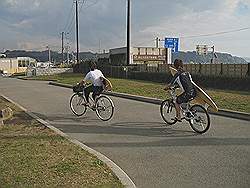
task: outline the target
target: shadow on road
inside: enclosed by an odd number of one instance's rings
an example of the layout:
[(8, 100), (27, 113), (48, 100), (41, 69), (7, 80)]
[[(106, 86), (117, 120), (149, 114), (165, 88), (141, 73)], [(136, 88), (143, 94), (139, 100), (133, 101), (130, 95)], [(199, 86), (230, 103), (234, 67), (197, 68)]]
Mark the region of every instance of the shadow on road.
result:
[(118, 143), (85, 143), (90, 147), (152, 147), (181, 146), (233, 146), (233, 145), (237, 146), (242, 145), (249, 146), (250, 144), (250, 138), (200, 138), (178, 138), (174, 139), (166, 139), (158, 141), (146, 142), (138, 142)]
[(87, 116), (79, 118), (77, 118), (71, 115), (55, 115), (47, 117), (43, 115), (35, 113), (39, 117), (49, 121), (52, 125), (62, 130), (66, 133), (95, 134), (102, 134), (123, 136), (127, 135), (132, 136), (138, 136), (154, 138), (158, 138), (161, 140), (146, 142), (124, 142), (106, 143), (102, 139), (101, 143), (96, 143), (86, 142), (87, 145), (91, 147), (148, 147), (181, 146), (211, 146), (215, 145), (218, 146), (223, 145), (227, 146), (234, 145), (250, 145), (250, 138), (223, 138), (205, 137), (206, 135), (201, 135), (196, 133), (192, 131), (188, 124), (179, 124), (170, 126), (166, 126), (166, 124), (161, 122), (103, 122), (98, 119)]
[[(189, 137), (197, 135), (197, 134), (190, 130), (190, 126), (180, 125), (176, 126), (176, 125), (169, 126), (162, 122), (108, 122), (104, 122), (100, 120), (96, 117), (95, 118), (88, 116), (80, 117), (78, 118), (72, 115), (59, 115), (59, 114), (47, 116), (37, 113), (33, 113), (43, 119), (47, 121), (56, 127), (62, 130), (66, 133), (73, 133), (96, 134), (105, 134), (128, 135), (142, 136), (155, 137)], [(175, 127), (180, 127), (183, 129), (177, 128)]]

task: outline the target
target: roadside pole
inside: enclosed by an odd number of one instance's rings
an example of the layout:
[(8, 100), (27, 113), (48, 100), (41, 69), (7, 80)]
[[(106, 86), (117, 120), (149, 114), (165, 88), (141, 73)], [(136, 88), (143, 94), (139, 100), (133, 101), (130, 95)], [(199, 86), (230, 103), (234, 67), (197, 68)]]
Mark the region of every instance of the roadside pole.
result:
[(130, 11), (131, 9), (130, 4), (130, 0), (127, 0), (127, 55), (126, 53), (127, 57), (127, 65), (131, 64), (130, 63)]
[(64, 32), (61, 33), (62, 37), (62, 64), (64, 61)]
[(79, 63), (79, 27), (78, 12), (78, 0), (76, 0), (75, 4), (76, 2), (76, 37), (77, 49), (76, 60), (77, 58), (77, 63)]

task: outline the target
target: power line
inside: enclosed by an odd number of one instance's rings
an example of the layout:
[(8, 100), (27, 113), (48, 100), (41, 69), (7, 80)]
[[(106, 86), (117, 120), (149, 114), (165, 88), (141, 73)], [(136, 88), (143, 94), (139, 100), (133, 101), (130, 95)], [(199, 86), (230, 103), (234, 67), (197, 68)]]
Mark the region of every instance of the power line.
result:
[[(212, 33), (206, 34), (195, 35), (187, 36), (181, 36), (178, 38), (182, 38), (186, 39), (191, 38), (206, 37), (212, 36), (221, 35), (225, 34), (238, 32), (248, 30), (250, 29), (250, 27), (245, 27), (243, 28), (232, 30), (225, 31)], [(155, 40), (156, 39), (150, 39), (152, 40), (145, 41), (137, 44), (137, 46), (151, 42)]]
[(207, 34), (194, 35), (188, 36), (182, 36), (179, 38), (190, 38), (205, 37), (218, 35), (222, 35), (225, 34), (238, 32), (246, 30), (249, 30), (250, 28), (250, 27), (244, 27), (246, 28), (242, 28), (233, 30), (218, 32)]
[(82, 5), (81, 6), (79, 10), (79, 15), (81, 13), (83, 6), (83, 4), (86, 2), (84, 0), (81, 2), (78, 3)]
[[(74, 13), (73, 8), (74, 8), (74, 4), (72, 1), (72, 5), (70, 10), (69, 15), (64, 28), (64, 32), (66, 30), (70, 20), (73, 20), (72, 19), (72, 17), (74, 17)], [(70, 19), (70, 18), (71, 18), (71, 19)]]
[(74, 21), (75, 13), (73, 14), (74, 16), (72, 16), (70, 23), (67, 29), (64, 30), (67, 31), (67, 33), (71, 33), (74, 27)]
[(83, 9), (86, 9), (97, 4), (100, 0), (96, 0), (96, 1), (91, 4), (90, 4)]
[[(66, 31), (68, 32), (66, 33), (71, 33), (74, 28), (74, 22), (75, 12), (73, 17), (72, 15), (71, 21), (69, 25), (69, 26)], [(79, 14), (81, 12), (83, 5), (85, 2), (86, 1), (79, 2), (81, 1), (78, 1), (79, 5), (81, 2), (81, 6), (79, 10)], [(74, 2), (73, 4), (75, 4)]]

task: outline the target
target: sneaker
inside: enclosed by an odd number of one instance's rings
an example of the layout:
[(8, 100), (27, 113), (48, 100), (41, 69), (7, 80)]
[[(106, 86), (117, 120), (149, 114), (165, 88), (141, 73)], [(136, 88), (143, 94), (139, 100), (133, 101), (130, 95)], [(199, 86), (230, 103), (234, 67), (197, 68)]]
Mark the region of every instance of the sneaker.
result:
[(176, 121), (175, 120), (179, 122), (182, 122), (182, 118), (178, 119), (176, 116), (175, 118), (171, 118), (172, 121)]
[(190, 122), (193, 126), (194, 122), (194, 119), (190, 119)]

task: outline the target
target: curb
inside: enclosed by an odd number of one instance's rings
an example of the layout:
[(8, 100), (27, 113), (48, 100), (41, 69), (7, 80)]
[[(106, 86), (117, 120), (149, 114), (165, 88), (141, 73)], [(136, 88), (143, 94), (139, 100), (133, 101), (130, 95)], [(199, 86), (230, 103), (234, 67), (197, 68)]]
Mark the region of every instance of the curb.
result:
[(62, 131), (51, 125), (51, 124), (44, 120), (40, 118), (17, 103), (5, 96), (1, 94), (1, 96), (5, 98), (7, 100), (17, 106), (26, 113), (30, 116), (35, 119), (42, 124), (50, 129), (54, 131), (59, 135), (65, 138), (70, 141), (70, 142), (79, 146), (83, 149), (91, 154), (95, 155), (98, 159), (104, 162), (113, 172), (118, 178), (121, 182), (126, 188), (136, 188), (136, 186), (132, 180), (130, 178), (120, 167), (107, 157), (99, 152), (87, 146), (79, 141), (75, 139), (70, 138), (67, 134), (63, 133)]
[(26, 80), (30, 81), (28, 80), (33, 81), (47, 81), (54, 82), (58, 80), (55, 79), (46, 79), (48, 80), (44, 79), (46, 80), (41, 80), (35, 79), (24, 77), (15, 77), (18, 79), (22, 80)]
[[(149, 103), (160, 105), (162, 101), (163, 100), (152, 98), (146, 97), (134, 95), (121, 93), (113, 92), (105, 92), (105, 94), (112, 96), (119, 97), (127, 99), (135, 100), (137, 101)], [(243, 120), (250, 121), (250, 113), (247, 113), (235, 111), (223, 109), (219, 109), (219, 111), (217, 112), (208, 112), (211, 114), (227, 117), (232, 118)], [(49, 82), (49, 85), (60, 86), (60, 87), (71, 88), (72, 90), (72, 85), (59, 83), (57, 82)]]

